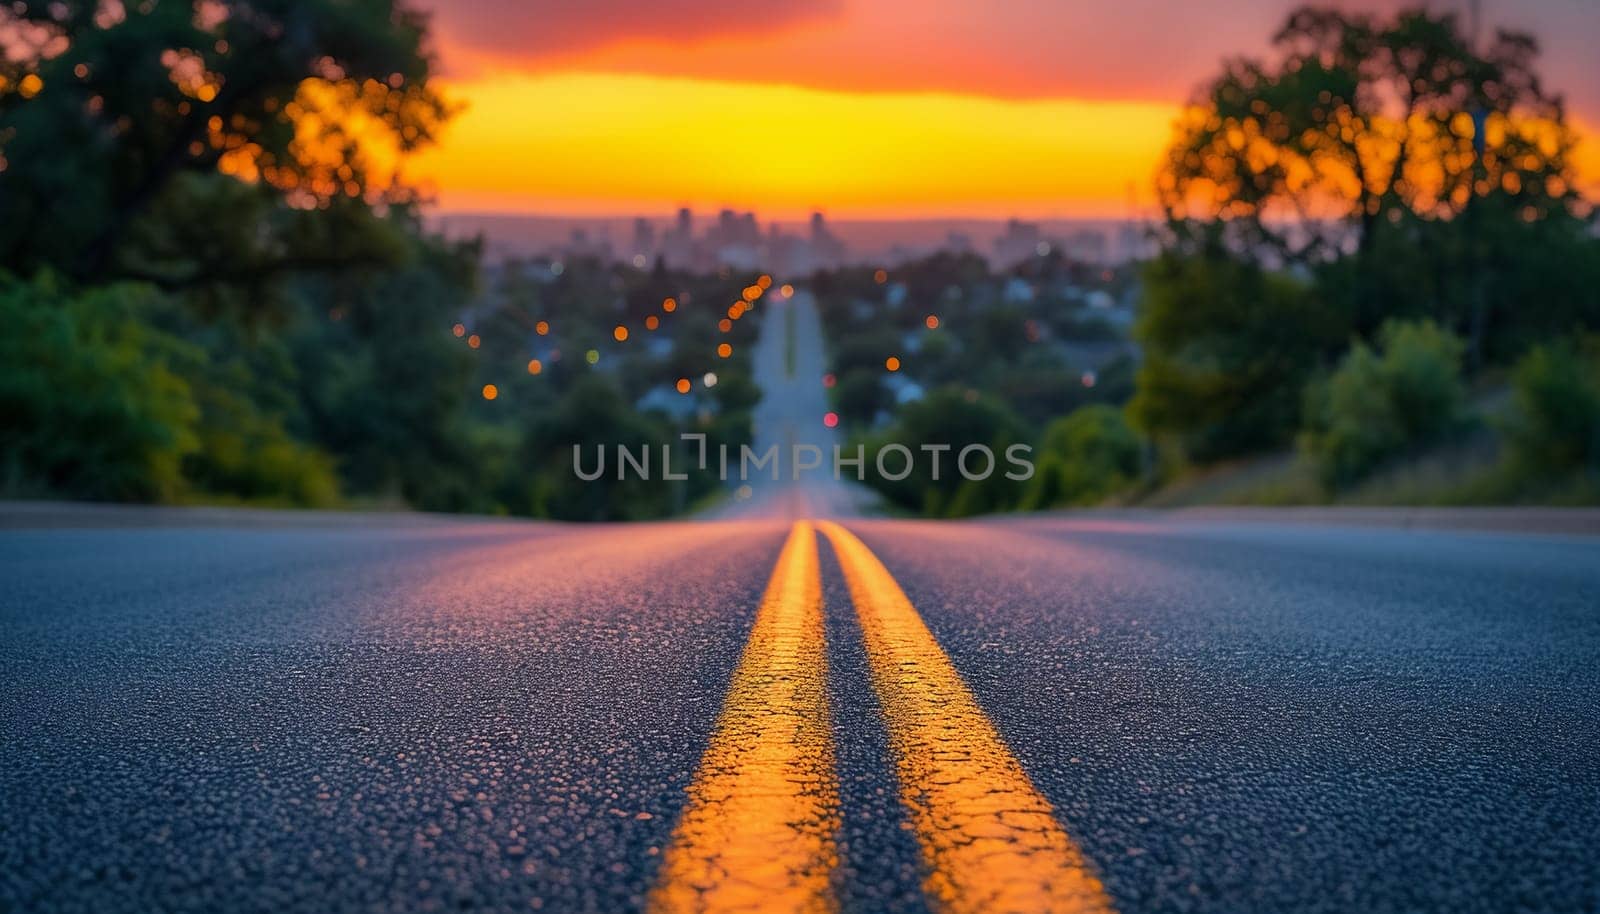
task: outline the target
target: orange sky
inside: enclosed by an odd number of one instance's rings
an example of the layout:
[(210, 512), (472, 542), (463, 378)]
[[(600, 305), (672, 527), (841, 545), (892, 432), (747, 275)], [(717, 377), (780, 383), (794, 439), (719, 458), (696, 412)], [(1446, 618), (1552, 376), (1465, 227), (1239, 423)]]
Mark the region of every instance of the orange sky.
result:
[[(1127, 216), (1131, 192), (1141, 209), (1152, 206), (1151, 181), (1179, 104), (1227, 53), (1260, 52), (1289, 4), (1286, 0), (1234, 0), (1231, 16), (1216, 16), (1217, 6), (1165, 0), (1021, 0), (999, 5), (957, 0), (715, 0), (595, 0), (575, 5), (546, 0), (435, 0), (436, 28), (447, 94), (467, 105), (440, 145), (412, 163), (411, 173), (435, 186), (443, 210), (575, 214), (662, 214), (678, 206), (755, 208), (764, 218), (794, 218), (818, 207), (840, 217), (1002, 216)], [(1600, 4), (1576, 0), (1487, 0), (1489, 11), (1546, 38), (1543, 70), (1550, 83), (1567, 90), (1580, 122), (1600, 122), (1600, 79), (1589, 48), (1600, 39)], [(1600, 178), (1600, 150), (1591, 139), (1581, 157), (1586, 178)], [(1353, 0), (1345, 5), (1384, 7), (1382, 0)]]

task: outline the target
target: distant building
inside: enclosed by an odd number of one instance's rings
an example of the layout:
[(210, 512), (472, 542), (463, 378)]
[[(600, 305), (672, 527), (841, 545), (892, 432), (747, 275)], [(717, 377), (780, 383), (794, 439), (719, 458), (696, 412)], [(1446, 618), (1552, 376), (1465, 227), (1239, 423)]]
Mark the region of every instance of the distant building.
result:
[(785, 276), (800, 276), (809, 274), (815, 270), (810, 244), (802, 237), (783, 233), (775, 223), (770, 228), (765, 243), (765, 266), (778, 274)]
[(666, 231), (661, 240), (660, 253), (667, 266), (675, 269), (686, 270), (695, 268), (695, 249), (693, 233), (693, 213), (687, 208), (680, 208), (675, 221)]
[(824, 216), (821, 212), (813, 212), (810, 218), (810, 237), (811, 257), (814, 269), (831, 269), (845, 263), (847, 249), (843, 242), (834, 235), (826, 224)]
[(568, 241), (560, 252), (569, 259), (576, 258), (592, 258), (608, 262), (614, 260), (614, 252), (609, 238), (603, 231), (592, 238), (584, 228), (574, 228), (571, 233)]
[(1031, 257), (1048, 253), (1048, 247), (1037, 224), (1013, 219), (1007, 221), (1005, 231), (995, 242), (995, 262), (1002, 267), (1013, 266)]
[(635, 266), (642, 267), (655, 257), (657, 253), (655, 225), (649, 220), (643, 217), (634, 219), (633, 236), (630, 254), (630, 258)]
[(1071, 260), (1079, 263), (1100, 266), (1108, 263), (1108, 245), (1106, 237), (1103, 233), (1092, 229), (1084, 229), (1067, 236), (1062, 242), (1062, 252)]
[(1121, 227), (1119, 233), (1117, 258), (1123, 262), (1137, 261), (1148, 259), (1156, 253), (1158, 246), (1145, 228), (1135, 222), (1128, 222)]

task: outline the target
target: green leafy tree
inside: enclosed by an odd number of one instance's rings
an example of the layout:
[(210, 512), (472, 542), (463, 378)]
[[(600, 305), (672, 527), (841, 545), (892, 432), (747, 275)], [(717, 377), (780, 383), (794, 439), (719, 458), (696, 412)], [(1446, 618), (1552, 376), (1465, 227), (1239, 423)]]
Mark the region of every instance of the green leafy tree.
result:
[(832, 399), (840, 416), (848, 425), (870, 425), (881, 412), (891, 409), (894, 405), (893, 396), (883, 382), (884, 370), (881, 365), (875, 368), (858, 368), (838, 376)]
[(466, 409), (473, 394), (473, 352), (449, 332), (455, 313), (472, 295), (477, 253), (475, 247), (410, 236), (404, 267), (367, 277), (324, 277), (301, 288), (306, 300), (286, 337), (298, 383), (299, 432), (335, 457), (345, 490), (356, 495), (399, 500), (430, 510), (484, 509), (487, 492), (485, 472), (472, 451), (476, 439)]
[[(1537, 43), (1525, 34), (1502, 31), (1480, 46), (1465, 35), (1456, 16), (1419, 10), (1378, 17), (1309, 6), (1295, 11), (1274, 38), (1272, 58), (1236, 57), (1203, 88), (1180, 122), (1159, 183), (1159, 195), (1178, 237), (1214, 230), (1236, 251), (1329, 274), (1324, 291), (1347, 308), (1357, 331), (1366, 337), (1391, 316), (1429, 317), (1466, 336), (1475, 365), (1492, 341), (1547, 307), (1600, 317), (1600, 291), (1581, 281), (1552, 281), (1552, 275), (1530, 267), (1553, 240), (1566, 249), (1583, 237), (1588, 205), (1578, 193), (1572, 155), (1578, 138), (1567, 122), (1560, 97), (1548, 90), (1536, 71)], [(1503, 306), (1515, 300), (1539, 305), (1515, 312)]]
[[(674, 503), (671, 486), (660, 481), (660, 447), (673, 439), (666, 428), (633, 410), (611, 380), (592, 374), (580, 380), (564, 396), (553, 413), (528, 431), (519, 463), (526, 473), (530, 514), (568, 520), (635, 520), (661, 517), (684, 505)], [(643, 480), (630, 467), (624, 479), (618, 479), (618, 445), (637, 457), (647, 448), (651, 479)], [(578, 477), (576, 469), (579, 464), (586, 473), (593, 473), (603, 460), (604, 472), (589, 482)]]
[(1408, 10), (1389, 19), (1305, 6), (1292, 13), (1273, 40), (1273, 59), (1235, 58), (1202, 91), (1181, 122), (1159, 185), (1165, 205), (1177, 218), (1226, 218), (1253, 243), (1267, 244), (1293, 259), (1305, 259), (1345, 243), (1345, 237), (1293, 230), (1273, 222), (1273, 215), (1332, 216), (1363, 250), (1376, 243), (1385, 227), (1409, 218), (1446, 218), (1463, 213), (1475, 199), (1504, 193), (1544, 217), (1579, 203), (1571, 158), (1577, 137), (1566, 123), (1559, 97), (1547, 91), (1533, 68), (1538, 44), (1528, 35), (1502, 30), (1481, 50), (1464, 34), (1455, 15)]
[(1168, 251), (1146, 268), (1143, 310), (1133, 333), (1145, 352), (1128, 412), (1134, 425), (1167, 448), (1171, 457), (1202, 462), (1273, 448), (1291, 440), (1299, 421), (1302, 386), (1348, 334), (1347, 326), (1304, 282), (1268, 272), (1213, 245), (1201, 253), (1189, 255)]
[(390, 0), (228, 0), (111, 4), (82, 0), (20, 0), (0, 6), (0, 30), (14, 37), (17, 49), (0, 60), (0, 220), (0, 262), (25, 275), (48, 266), (85, 281), (135, 277), (173, 286), (259, 282), (277, 274), (348, 267), (356, 249), (365, 259), (380, 260), (385, 246), (345, 240), (326, 226), (369, 222), (373, 206), (406, 205), (413, 197), (395, 164), (404, 154), (431, 141), (450, 109), (429, 86), (423, 15)]
[(114, 287), (74, 297), (67, 295), (48, 279), (31, 284), (0, 280), (0, 377), (0, 451), (4, 456), (4, 490), (13, 494), (49, 494), (67, 491), (83, 497), (134, 500), (170, 499), (184, 492), (183, 460), (200, 447), (196, 426), (200, 411), (189, 383), (174, 370), (175, 364), (197, 357), (194, 348), (149, 327), (148, 314), (157, 304), (149, 289)]
[[(1024, 483), (1006, 478), (1006, 471), (1016, 469), (1006, 462), (1005, 448), (1027, 441), (1027, 427), (1000, 401), (968, 389), (943, 388), (901, 408), (896, 421), (882, 436), (867, 443), (867, 481), (893, 502), (929, 516), (962, 516), (1010, 508), (1020, 500)], [(960, 451), (970, 445), (985, 445), (995, 454), (995, 468), (986, 480), (966, 480), (956, 464)], [(899, 481), (878, 476), (876, 465), (878, 450), (891, 443), (905, 446), (913, 457), (911, 473)], [(898, 474), (905, 459), (897, 452), (884, 456), (885, 469)], [(937, 457), (922, 450), (924, 445), (949, 447)], [(976, 473), (984, 468), (975, 456), (970, 468)]]

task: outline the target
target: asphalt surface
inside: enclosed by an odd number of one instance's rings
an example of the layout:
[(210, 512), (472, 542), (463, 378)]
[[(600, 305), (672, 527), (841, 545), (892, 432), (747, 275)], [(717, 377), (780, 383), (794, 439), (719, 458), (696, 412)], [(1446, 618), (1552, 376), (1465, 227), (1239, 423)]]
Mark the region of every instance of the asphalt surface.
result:
[[(170, 511), (149, 527), (132, 514), (53, 527), (39, 511), (0, 531), (0, 911), (633, 911), (647, 906), (795, 516), (850, 513), (859, 497), (829, 481), (756, 486), (714, 520), (644, 525), (576, 526), (366, 517), (203, 516), (203, 526)], [(1600, 538), (1283, 523), (1252, 519), (1035, 517), (964, 522), (845, 519), (899, 585), (980, 710), (1038, 792), (1120, 912), (1597, 912), (1600, 904)], [(838, 820), (828, 894), (845, 912), (925, 911), (927, 866), (900, 790), (881, 675), (836, 549), (818, 536), (825, 679)], [(769, 410), (761, 436), (821, 442), (815, 399)], [(797, 386), (817, 368), (809, 343), (797, 348)]]
[[(788, 525), (772, 521), (577, 528), (531, 525), (323, 530), (38, 530), (0, 534), (0, 906), (7, 910), (630, 910), (642, 905)], [(1600, 900), (1600, 549), (1590, 541), (1409, 531), (1044, 520), (940, 523), (874, 520), (848, 523), (889, 568), (1123, 911), (1592, 911)], [(845, 910), (920, 909), (920, 867), (899, 806), (857, 626), (834, 554), (821, 547), (832, 704), (843, 810), (837, 892)]]

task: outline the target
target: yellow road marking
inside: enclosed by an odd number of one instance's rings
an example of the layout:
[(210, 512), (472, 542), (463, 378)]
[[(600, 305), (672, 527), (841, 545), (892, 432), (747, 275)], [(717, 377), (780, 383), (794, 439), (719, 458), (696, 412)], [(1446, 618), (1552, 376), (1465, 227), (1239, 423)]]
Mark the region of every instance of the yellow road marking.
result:
[(1114, 910), (1098, 879), (1004, 742), (891, 574), (859, 539), (836, 523), (818, 522), (838, 556), (863, 631), (871, 678), (885, 713), (904, 803), (928, 869), (924, 887), (930, 899), (946, 914), (989, 912), (1110, 912)]
[(794, 524), (766, 591), (709, 746), (688, 790), (690, 799), (666, 851), (649, 907), (656, 912), (719, 912), (726, 911), (827, 912), (836, 908), (828, 883), (837, 859), (836, 835), (840, 814), (827, 695), (824, 629), (816, 537), (810, 523)]

